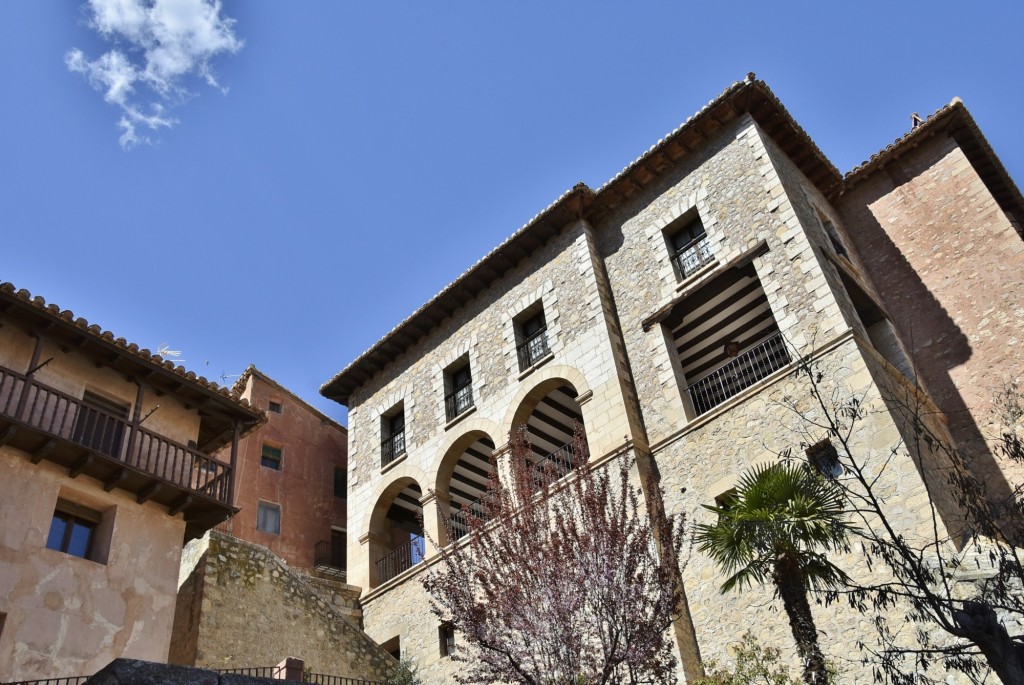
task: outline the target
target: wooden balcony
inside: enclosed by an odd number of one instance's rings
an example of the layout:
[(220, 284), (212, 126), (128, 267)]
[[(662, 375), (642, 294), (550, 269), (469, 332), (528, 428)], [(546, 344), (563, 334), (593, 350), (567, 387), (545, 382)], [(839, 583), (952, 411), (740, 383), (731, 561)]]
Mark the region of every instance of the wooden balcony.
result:
[(200, 532), (230, 517), (236, 510), (232, 505), (230, 466), (188, 446), (176, 442), (144, 428), (139, 421), (134, 421), (83, 401), (0, 365), (0, 445), (8, 445), (28, 453), (32, 462), (37, 463), (44, 459), (65, 467), (72, 479), (82, 474), (99, 480), (107, 492), (117, 487), (136, 495), (137, 502), (154, 501), (166, 506), (170, 515), (182, 513), (192, 533)]

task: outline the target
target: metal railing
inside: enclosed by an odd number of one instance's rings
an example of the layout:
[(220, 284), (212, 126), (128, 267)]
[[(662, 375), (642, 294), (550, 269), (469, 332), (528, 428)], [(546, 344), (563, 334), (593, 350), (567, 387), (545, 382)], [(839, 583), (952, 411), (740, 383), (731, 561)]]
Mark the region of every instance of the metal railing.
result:
[(376, 565), (379, 583), (384, 583), (410, 568), (421, 561), (424, 555), (424, 539), (420, 537), (413, 537), (408, 542), (393, 550), (377, 561)]
[(86, 404), (79, 399), (8, 369), (0, 366), (0, 413), (9, 418), (23, 423), (45, 434), (81, 445), (107, 457), (179, 487), (203, 494), (218, 501), (228, 503), (230, 499), (230, 466), (195, 449), (174, 441), (144, 428), (138, 423)]
[(680, 278), (686, 278), (715, 260), (712, 252), (706, 235), (701, 235), (677, 251), (672, 257), (672, 262)]
[(776, 333), (721, 367), (689, 386), (688, 391), (697, 415), (704, 413), (790, 363), (791, 359), (781, 333)]
[(481, 498), (463, 506), (452, 513), (449, 522), (452, 542), (460, 539), (470, 532), (470, 518), (474, 518), (485, 522), (491, 519), (492, 508), (484, 500), (490, 496), (486, 492)]
[(314, 567), (318, 569), (327, 569), (334, 575), (339, 575), (344, 582), (346, 573), (344, 554), (345, 550), (339, 546), (333, 545), (331, 541), (325, 541), (317, 542), (314, 548)]
[(545, 326), (529, 336), (522, 343), (517, 346), (517, 352), (520, 371), (524, 371), (535, 364), (539, 360), (548, 354), (550, 350), (548, 343)]
[(381, 467), (385, 466), (393, 461), (398, 457), (405, 453), (406, 449), (404, 428), (383, 439), (381, 445)]
[[(274, 666), (218, 669), (211, 669), (220, 674), (228, 674), (285, 681), (286, 667), (281, 665)], [(374, 681), (343, 676), (311, 673), (304, 673), (302, 681), (289, 681), (318, 685), (384, 685), (379, 681)]]
[(450, 421), (458, 416), (472, 407), (474, 403), (471, 383), (468, 383), (456, 389), (445, 397), (446, 419)]
[(570, 442), (554, 451), (546, 457), (533, 464), (529, 471), (533, 487), (536, 490), (549, 486), (563, 478), (569, 473), (586, 461), (588, 456), (585, 442), (579, 454), (576, 454), (577, 448), (574, 442)]
[(307, 683), (311, 683), (315, 685), (384, 685), (379, 681), (372, 681), (347, 677), (313, 673), (305, 676)]

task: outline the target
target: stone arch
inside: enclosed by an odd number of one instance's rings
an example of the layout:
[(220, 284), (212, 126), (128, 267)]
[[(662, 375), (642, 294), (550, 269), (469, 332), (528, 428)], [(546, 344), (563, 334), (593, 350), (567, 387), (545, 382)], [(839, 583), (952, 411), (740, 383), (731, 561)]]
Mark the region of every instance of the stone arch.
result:
[(425, 552), (422, 503), (423, 489), (418, 480), (409, 475), (398, 474), (380, 488), (370, 512), (368, 527), (368, 575), (371, 588), (387, 581), (421, 561)]
[(496, 444), (491, 434), (478, 428), (470, 428), (452, 440), (436, 470), (435, 491), (438, 501), (438, 528), (441, 546), (450, 543), (447, 527), (442, 523), (444, 518), (450, 516), (454, 535), (456, 539), (466, 532), (465, 522), (459, 513), (471, 507), (479, 507), (479, 503), (484, 497), (491, 479), (495, 475), (497, 467), (494, 455)]
[[(540, 400), (552, 390), (562, 385), (569, 385), (576, 391), (579, 401), (583, 402), (592, 395), (592, 390), (585, 376), (573, 367), (565, 365), (545, 365), (531, 374), (521, 383), (518, 391), (512, 401), (501, 425), (501, 435), (503, 439), (509, 435), (515, 426), (523, 424)], [(586, 415), (584, 411), (584, 423), (586, 423)]]

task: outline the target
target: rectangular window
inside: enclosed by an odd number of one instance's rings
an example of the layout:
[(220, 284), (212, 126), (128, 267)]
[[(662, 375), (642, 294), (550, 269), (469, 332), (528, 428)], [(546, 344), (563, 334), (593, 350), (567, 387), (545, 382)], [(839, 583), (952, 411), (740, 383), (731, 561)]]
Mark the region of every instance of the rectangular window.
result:
[(101, 513), (62, 499), (58, 502), (52, 518), (46, 544), (49, 549), (88, 559), (93, 551), (94, 541), (96, 530), (101, 518)]
[(281, 470), (282, 462), (282, 448), (273, 446), (266, 443), (262, 444), (261, 462), (261, 466), (277, 470)]
[(453, 656), (456, 652), (455, 629), (450, 623), (445, 622), (439, 625), (438, 630), (440, 656), (445, 657)]
[(542, 303), (537, 302), (514, 319), (514, 323), (517, 345), (517, 353), (520, 371), (524, 371), (534, 365), (550, 353), (547, 334), (546, 323)]
[(446, 392), (445, 403), (446, 417), (449, 422), (469, 409), (474, 405), (472, 390), (472, 379), (468, 359), (464, 359), (457, 362), (445, 372), (445, 386)]
[(347, 472), (345, 468), (341, 467), (334, 467), (334, 497), (345, 498), (347, 497)]
[(382, 467), (392, 462), (406, 452), (404, 406), (400, 405), (382, 417), (382, 441), (381, 445)]
[(282, 403), (278, 401), (271, 400), (268, 404), (268, 411), (272, 413), (278, 414), (282, 414), (283, 410)]
[(679, 221), (675, 222), (665, 229), (665, 233), (671, 256), (671, 260), (677, 276), (681, 280), (687, 278), (706, 266), (714, 262), (714, 257), (711, 251), (704, 227), (699, 217), (688, 215)]
[(257, 512), (257, 529), (261, 531), (277, 535), (280, 534), (281, 510), (279, 505), (263, 502), (259, 502)]

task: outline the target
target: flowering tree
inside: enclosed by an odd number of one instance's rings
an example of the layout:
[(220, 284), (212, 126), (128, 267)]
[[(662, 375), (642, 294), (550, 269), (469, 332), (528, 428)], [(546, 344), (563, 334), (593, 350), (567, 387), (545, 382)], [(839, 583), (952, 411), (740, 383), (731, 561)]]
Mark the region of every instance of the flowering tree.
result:
[(510, 436), (512, 483), (507, 487), (494, 478), (480, 502), (457, 513), (458, 522), (446, 521), (450, 540), (466, 529), (465, 538), (440, 550), (441, 561), (424, 579), (435, 613), (461, 633), (472, 652), (455, 655), (466, 667), (457, 677), (461, 683), (519, 683), (531, 685), (584, 685), (675, 682), (675, 663), (668, 631), (681, 598), (676, 581), (681, 543), (682, 519), (640, 509), (640, 491), (630, 483), (630, 458), (618, 456), (618, 477), (613, 479), (609, 468), (591, 469), (586, 460), (586, 442), (577, 426), (572, 447), (535, 465), (524, 428)]

